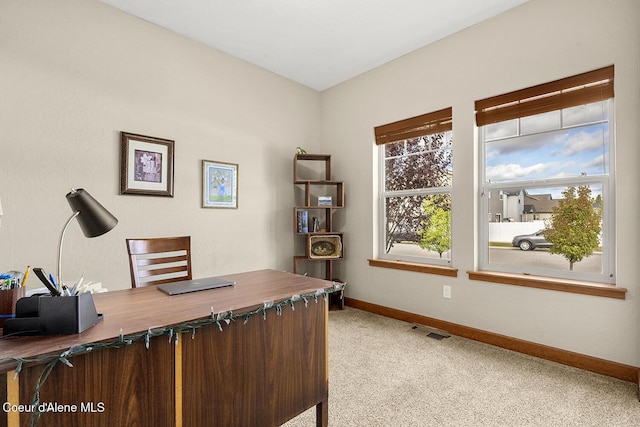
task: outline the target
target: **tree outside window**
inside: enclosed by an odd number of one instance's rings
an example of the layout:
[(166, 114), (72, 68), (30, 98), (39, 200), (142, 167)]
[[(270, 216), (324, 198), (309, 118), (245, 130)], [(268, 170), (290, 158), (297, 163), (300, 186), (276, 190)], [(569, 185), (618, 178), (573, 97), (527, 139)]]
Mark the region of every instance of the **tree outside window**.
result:
[(451, 222), (450, 199), (449, 195), (437, 195), (427, 198), (423, 203), (422, 209), (425, 214), (426, 219), (422, 221), (420, 230), (418, 232), (421, 238), (418, 245), (423, 249), (437, 252), (441, 256), (451, 248)]
[(561, 255), (569, 261), (569, 269), (573, 271), (574, 264), (593, 254), (600, 247), (601, 222), (602, 218), (601, 207), (601, 198), (596, 199), (591, 197), (591, 190), (589, 186), (580, 186), (576, 188), (572, 186), (563, 192), (563, 197), (553, 209), (550, 218), (547, 222), (547, 227), (544, 232), (544, 236), (552, 245), (548, 252)]

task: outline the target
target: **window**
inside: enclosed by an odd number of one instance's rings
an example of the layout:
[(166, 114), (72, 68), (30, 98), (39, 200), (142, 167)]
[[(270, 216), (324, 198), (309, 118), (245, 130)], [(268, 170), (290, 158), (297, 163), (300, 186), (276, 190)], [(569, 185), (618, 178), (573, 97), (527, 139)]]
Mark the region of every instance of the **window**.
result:
[(614, 174), (613, 87), (614, 67), (605, 68), (476, 102), (476, 120), (479, 130), (482, 165), (480, 171), (482, 220), (480, 226), (480, 269), (485, 270), (607, 283), (614, 283)]
[(451, 261), (451, 204), (452, 164), (452, 107), (439, 111), (381, 126), (375, 128), (376, 143), (380, 146), (380, 174), (380, 240), (379, 257), (383, 259), (449, 265)]

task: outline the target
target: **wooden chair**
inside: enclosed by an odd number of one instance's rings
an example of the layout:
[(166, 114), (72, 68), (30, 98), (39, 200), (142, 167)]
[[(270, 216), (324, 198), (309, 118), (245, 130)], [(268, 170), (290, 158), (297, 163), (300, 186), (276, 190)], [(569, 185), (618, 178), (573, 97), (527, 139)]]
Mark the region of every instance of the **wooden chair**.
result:
[(133, 288), (192, 279), (190, 236), (181, 236), (181, 237), (126, 239), (127, 248), (129, 256), (131, 279)]

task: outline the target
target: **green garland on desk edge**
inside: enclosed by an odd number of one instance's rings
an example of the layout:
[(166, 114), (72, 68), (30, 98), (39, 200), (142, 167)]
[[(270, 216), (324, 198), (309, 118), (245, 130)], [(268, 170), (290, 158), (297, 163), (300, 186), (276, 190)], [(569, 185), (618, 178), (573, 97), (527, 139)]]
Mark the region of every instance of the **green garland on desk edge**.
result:
[(74, 366), (67, 360), (70, 356), (87, 353), (96, 349), (111, 348), (120, 348), (144, 340), (147, 349), (149, 349), (150, 338), (166, 334), (177, 346), (179, 334), (191, 332), (191, 339), (195, 337), (196, 330), (202, 327), (215, 324), (223, 332), (223, 324), (228, 324), (239, 319), (244, 319), (245, 325), (251, 316), (262, 314), (266, 320), (267, 310), (275, 308), (277, 315), (281, 315), (283, 307), (290, 306), (295, 311), (295, 302), (302, 300), (306, 308), (311, 297), (317, 302), (319, 297), (327, 298), (329, 294), (343, 291), (347, 283), (333, 282), (333, 287), (329, 289), (319, 289), (314, 292), (301, 295), (297, 294), (288, 299), (275, 303), (271, 301), (264, 302), (263, 306), (251, 311), (235, 315), (232, 311), (215, 313), (212, 307), (210, 316), (203, 319), (195, 320), (160, 328), (150, 328), (145, 332), (125, 336), (121, 333), (117, 340), (107, 342), (91, 343), (76, 345), (58, 355), (50, 355), (39, 358), (26, 359), (20, 358), (8, 358), (0, 359), (0, 362), (14, 361), (18, 363), (15, 371), (17, 377), (25, 363), (46, 364), (37, 379), (32, 403), (36, 409), (31, 415), (31, 426), (35, 426), (38, 422), (42, 413), (38, 408), (40, 404), (40, 390), (59, 361), (71, 368)]

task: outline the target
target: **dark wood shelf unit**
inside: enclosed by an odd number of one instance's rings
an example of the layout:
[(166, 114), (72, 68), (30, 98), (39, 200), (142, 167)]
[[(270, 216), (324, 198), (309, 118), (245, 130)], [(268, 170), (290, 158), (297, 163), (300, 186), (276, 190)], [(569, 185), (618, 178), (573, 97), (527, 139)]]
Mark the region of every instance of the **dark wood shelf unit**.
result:
[[(332, 179), (331, 154), (296, 154), (293, 163), (293, 180), (294, 186), (303, 187), (303, 204), (294, 206), (293, 211), (294, 235), (305, 237), (305, 255), (294, 255), (294, 262), (293, 273), (298, 274), (300, 264), (306, 262), (316, 263), (320, 262), (324, 263), (324, 279), (341, 282), (334, 274), (334, 262), (344, 259), (344, 236), (342, 232), (334, 231), (334, 224), (333, 217), (334, 213), (344, 208), (344, 182)], [(340, 257), (335, 255), (324, 257), (311, 254), (311, 244), (313, 236), (339, 236), (340, 247)], [(311, 231), (301, 232), (298, 226), (298, 214), (302, 211), (307, 211), (307, 229), (312, 230), (312, 213), (325, 223), (320, 231)], [(318, 196), (317, 192), (322, 191), (324, 186), (332, 196), (331, 205), (319, 205), (318, 200), (312, 198)], [(340, 309), (344, 308), (342, 293), (338, 295), (331, 295), (330, 307)], [(307, 169), (302, 166), (308, 163), (313, 167)]]

